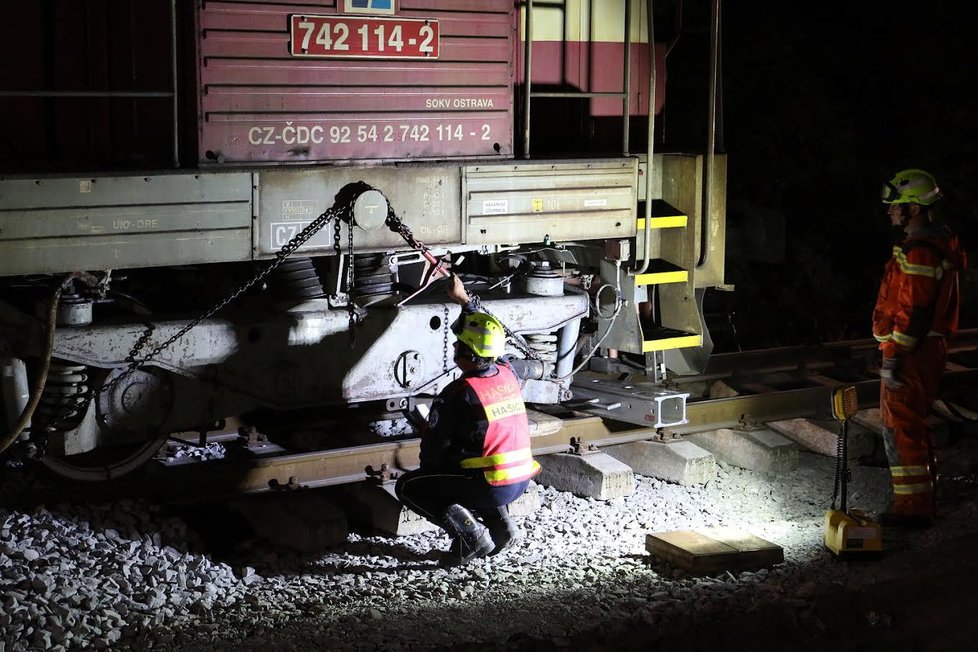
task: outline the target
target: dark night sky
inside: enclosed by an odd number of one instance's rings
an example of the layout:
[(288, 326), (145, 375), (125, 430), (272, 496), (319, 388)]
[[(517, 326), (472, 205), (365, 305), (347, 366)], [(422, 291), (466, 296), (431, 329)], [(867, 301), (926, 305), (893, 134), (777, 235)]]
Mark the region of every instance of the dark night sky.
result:
[[(741, 347), (750, 348), (870, 337), (869, 317), (883, 265), (890, 252), (891, 233), (878, 198), (879, 187), (899, 169), (919, 166), (934, 173), (947, 197), (940, 211), (957, 227), (967, 248), (978, 258), (976, 126), (978, 122), (978, 94), (975, 90), (978, 49), (965, 2), (842, 2), (815, 3), (723, 3), (724, 148), (729, 156), (728, 185), (729, 238), (726, 280), (738, 287), (732, 296), (710, 297), (708, 309), (733, 312)], [(964, 286), (963, 327), (978, 326), (977, 285), (968, 278)], [(783, 260), (771, 262), (768, 244), (780, 242), (778, 212), (783, 216)], [(734, 344), (723, 332), (715, 332), (719, 349)]]

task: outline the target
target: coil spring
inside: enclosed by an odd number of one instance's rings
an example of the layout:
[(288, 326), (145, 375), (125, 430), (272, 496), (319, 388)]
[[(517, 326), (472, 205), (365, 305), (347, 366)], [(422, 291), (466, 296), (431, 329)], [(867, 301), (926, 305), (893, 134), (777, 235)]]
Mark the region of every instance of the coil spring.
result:
[(39, 423), (59, 432), (69, 431), (77, 427), (83, 418), (91, 395), (88, 368), (83, 365), (75, 365), (51, 360), (47, 380), (35, 414)]
[(310, 299), (324, 296), (324, 290), (311, 258), (288, 258), (272, 273), (270, 281), (277, 298), (285, 300), (296, 299)]
[(556, 363), (557, 357), (557, 348), (558, 338), (557, 334), (538, 333), (534, 334), (525, 335), (524, 338), (532, 351), (542, 360)]
[(390, 271), (386, 263), (387, 256), (383, 254), (365, 254), (354, 256), (354, 279), (355, 295), (362, 297), (373, 296), (393, 293), (394, 289)]

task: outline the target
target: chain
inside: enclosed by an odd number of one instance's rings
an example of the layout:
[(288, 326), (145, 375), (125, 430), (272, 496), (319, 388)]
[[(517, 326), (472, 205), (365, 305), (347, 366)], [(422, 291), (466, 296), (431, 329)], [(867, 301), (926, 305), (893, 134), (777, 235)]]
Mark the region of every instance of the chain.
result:
[(355, 283), (354, 248), (354, 230), (351, 223), (348, 227), (348, 261), (346, 273), (347, 277), (347, 293), (348, 297), (347, 304), (349, 319), (348, 331), (349, 335), (349, 344), (350, 348), (354, 348), (356, 341), (356, 330), (357, 324), (356, 311), (356, 307), (354, 303), (355, 292), (354, 281)]
[[(349, 316), (349, 323), (348, 328), (350, 349), (355, 346), (357, 321), (356, 308), (354, 301), (355, 296), (354, 233), (352, 226), (348, 230), (348, 247), (347, 264), (345, 270), (341, 269), (337, 272), (345, 277), (347, 300), (347, 308)], [(342, 258), (341, 233), (341, 221), (337, 220), (334, 224), (333, 248), (339, 262)]]
[(417, 241), (409, 227), (396, 215), (392, 206), (388, 203), (388, 214), (386, 220), (386, 224), (390, 230), (401, 236), (409, 246), (418, 251), (426, 251), (427, 247), (422, 243)]
[(522, 338), (513, 332), (503, 323), (503, 328), (504, 330), (510, 338), (512, 344), (523, 354), (526, 359), (537, 360), (541, 359), (537, 353), (531, 349), (529, 347)]
[(105, 271), (105, 275), (99, 283), (98, 287), (98, 291), (100, 296), (104, 297), (110, 292), (110, 288), (112, 280), (112, 268)]
[(446, 304), (443, 308), (444, 313), (443, 326), (443, 371), (447, 372), (449, 367), (448, 368), (449, 331), (449, 309)]
[[(408, 245), (419, 251), (434, 264), (433, 259), (428, 253), (428, 247), (416, 239), (410, 229), (396, 214), (388, 201), (388, 214), (386, 221), (388, 228), (402, 237)], [(526, 344), (522, 337), (515, 333), (499, 319), (507, 336), (515, 347), (528, 359), (540, 360), (539, 356)], [(477, 304), (477, 310), (495, 317), (490, 311), (483, 306), (479, 297), (471, 294), (471, 300)]]
[[(152, 337), (156, 327), (150, 323), (136, 342), (125, 359), (128, 364), (120, 374), (100, 388), (95, 395), (100, 395), (109, 391), (139, 368), (151, 361), (191, 330), (227, 306), (278, 268), (281, 264), (327, 224), (334, 219), (333, 249), (339, 258), (341, 251), (341, 220), (345, 215), (352, 224), (352, 210), (357, 194), (344, 203), (330, 207), (282, 247), (275, 255), (274, 261), (214, 306), (181, 328), (173, 335), (140, 358), (136, 357)], [(433, 264), (437, 264), (426, 245), (415, 238), (412, 231), (396, 214), (388, 201), (388, 212), (386, 223), (389, 229), (399, 235), (409, 246), (423, 254)], [(348, 262), (346, 274), (351, 347), (355, 343), (356, 311), (354, 303), (354, 233), (351, 225), (348, 237)], [(539, 356), (531, 350), (522, 338), (503, 324), (504, 331), (512, 343), (526, 358), (540, 360)], [(448, 371), (448, 308), (446, 305), (443, 338), (444, 370)], [(474, 294), (472, 298), (480, 311), (493, 315), (490, 311), (481, 305), (481, 299)], [(49, 426), (57, 425), (66, 419), (66, 414), (52, 422)]]
[[(354, 284), (355, 280), (354, 273), (354, 231), (351, 225), (348, 229), (348, 252), (346, 269), (338, 271), (345, 276), (347, 299), (347, 308), (349, 316), (349, 324), (348, 328), (350, 349), (355, 346), (357, 321), (354, 300), (355, 293)], [(339, 262), (342, 258), (341, 235), (342, 223), (338, 219), (334, 224), (333, 248)]]
[(334, 224), (333, 247), (334, 252), (337, 257), (339, 261), (342, 253), (341, 248), (341, 222), (337, 220)]
[[(325, 211), (281, 248), (275, 255), (275, 260), (258, 273), (254, 277), (204, 313), (183, 327), (175, 334), (152, 349), (149, 353), (138, 359), (136, 357), (151, 338), (156, 328), (154, 324), (147, 324), (146, 329), (133, 346), (125, 359), (128, 364), (120, 374), (102, 386), (97, 392), (91, 389), (83, 399), (85, 410), (92, 399), (109, 391), (138, 369), (152, 360), (193, 328), (225, 307), (276, 269), (301, 246), (330, 221), (343, 215), (352, 215), (352, 201), (338, 207), (334, 205)], [(75, 405), (63, 414), (50, 421), (45, 427), (49, 430), (54, 430), (78, 411), (82, 407)]]
[[(139, 339), (126, 358), (128, 364), (122, 373), (101, 388), (97, 394), (108, 392), (137, 369), (152, 360), (195, 327), (227, 306), (278, 268), (282, 263), (328, 223), (335, 218), (333, 243), (334, 253), (341, 254), (341, 219), (335, 219), (345, 215), (352, 217), (352, 208), (356, 196), (346, 203), (330, 207), (287, 243), (275, 255), (275, 260), (252, 278), (211, 308), (184, 326), (172, 336), (152, 349), (149, 353), (140, 358), (135, 357), (151, 337), (154, 328), (149, 328)], [(354, 292), (354, 240), (353, 229), (349, 227), (348, 246), (348, 264), (346, 273), (351, 347), (355, 341), (356, 309), (353, 302)], [(389, 229), (401, 236), (409, 246), (423, 253), (428, 251), (427, 247), (415, 238), (411, 230), (396, 214), (388, 201), (388, 212), (386, 223)], [(528, 359), (540, 359), (520, 337), (503, 323), (503, 329), (515, 347)], [(489, 314), (493, 314), (482, 306), (478, 296), (473, 296), (480, 310)], [(447, 332), (445, 338), (445, 365), (447, 371)]]
[(128, 363), (132, 363), (142, 348), (149, 340), (156, 329), (155, 325), (151, 323), (146, 323), (146, 329), (141, 337), (136, 342), (124, 360)]
[[(70, 406), (64, 413), (47, 423), (46, 427), (50, 430), (55, 430), (72, 416), (76, 414), (84, 414), (88, 409), (92, 399), (108, 389), (106, 388), (96, 393), (90, 387), (83, 397), (76, 397), (75, 406)], [(151, 323), (146, 323), (144, 332), (137, 340), (125, 358), (125, 362), (132, 364), (141, 350), (151, 338), (156, 329), (155, 325)], [(107, 386), (111, 387), (118, 383), (120, 379), (116, 379)], [(133, 373), (127, 370), (126, 375)]]
[(136, 354), (150, 337), (151, 332), (144, 333), (127, 358), (128, 364), (124, 371), (102, 387), (97, 394), (106, 393), (139, 368), (155, 358), (192, 329), (231, 303), (248, 290), (264, 279), (331, 220), (350, 211), (352, 205), (345, 205), (338, 207), (334, 205), (325, 211), (281, 248), (275, 255), (275, 260), (252, 278), (208, 310), (184, 326), (176, 333), (165, 341), (155, 347), (147, 354), (139, 359), (135, 359)]
[(502, 326), (505, 333), (510, 341), (519, 352), (523, 354), (526, 359), (540, 360), (541, 359), (536, 352), (532, 350), (522, 337), (510, 329), (501, 320), (482, 304), (481, 298), (476, 295), (470, 295), (471, 301), (475, 303), (477, 311), (487, 314), (496, 318)]

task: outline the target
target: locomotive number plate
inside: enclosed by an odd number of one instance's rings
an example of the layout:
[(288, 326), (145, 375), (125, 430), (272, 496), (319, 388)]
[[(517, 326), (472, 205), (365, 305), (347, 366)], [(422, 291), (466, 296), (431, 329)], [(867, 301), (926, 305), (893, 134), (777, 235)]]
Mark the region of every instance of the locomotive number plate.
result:
[(436, 59), (439, 55), (439, 28), (437, 20), (372, 18), (345, 16), (290, 15), (290, 53), (295, 57)]

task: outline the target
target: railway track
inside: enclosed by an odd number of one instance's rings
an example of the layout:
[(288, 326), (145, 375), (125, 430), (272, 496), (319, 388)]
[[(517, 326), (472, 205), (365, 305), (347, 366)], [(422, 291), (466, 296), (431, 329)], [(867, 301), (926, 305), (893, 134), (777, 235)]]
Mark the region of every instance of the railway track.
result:
[[(641, 440), (672, 438), (694, 433), (737, 426), (745, 421), (756, 424), (795, 418), (830, 419), (830, 391), (845, 384), (855, 386), (861, 408), (878, 406), (879, 385), (876, 344), (870, 339), (810, 347), (797, 347), (715, 355), (705, 374), (674, 379), (669, 387), (690, 394), (686, 406), (687, 424), (658, 430), (616, 420), (614, 409), (601, 416), (550, 405), (529, 412), (535, 456), (608, 446)], [(172, 445), (191, 446), (222, 444), (226, 454), (220, 459), (198, 460), (161, 455), (140, 472), (109, 482), (92, 484), (52, 485), (8, 491), (4, 503), (20, 506), (69, 501), (109, 500), (125, 497), (144, 497), (169, 502), (211, 501), (239, 495), (346, 484), (374, 478), (381, 482), (418, 465), (419, 439), (413, 437), (385, 438), (327, 450), (295, 452), (254, 431), (239, 433), (234, 428), (208, 435), (205, 440), (176, 436)], [(978, 329), (965, 331), (954, 341), (942, 385), (942, 397), (969, 410), (978, 387)]]

